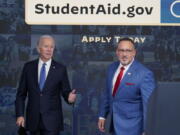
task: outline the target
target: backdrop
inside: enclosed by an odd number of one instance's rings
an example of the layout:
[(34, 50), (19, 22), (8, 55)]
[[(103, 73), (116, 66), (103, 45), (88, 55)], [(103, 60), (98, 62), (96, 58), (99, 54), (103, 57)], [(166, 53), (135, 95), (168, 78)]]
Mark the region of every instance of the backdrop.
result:
[(17, 129), (15, 122), (14, 101), (19, 79), (24, 63), (38, 57), (36, 46), (37, 39), (43, 34), (51, 34), (56, 39), (56, 47), (54, 59), (66, 65), (68, 69), (68, 73), (72, 88), (77, 89), (78, 95), (77, 101), (74, 108), (64, 104), (64, 113), (65, 117), (64, 121), (65, 125), (65, 131), (61, 134), (68, 135), (97, 135), (101, 134), (97, 128), (98, 110), (100, 103), (99, 101), (102, 90), (104, 90), (106, 69), (109, 64), (116, 60), (115, 51), (115, 46), (118, 40), (123, 37), (131, 37), (135, 42), (138, 50), (137, 59), (151, 69), (154, 73), (158, 84), (158, 88), (153, 94), (151, 98), (148, 117), (148, 131), (149, 135), (179, 135), (178, 126), (180, 123), (180, 104), (179, 92), (180, 86), (179, 82), (180, 80), (180, 27), (142, 26), (75, 26), (58, 26), (26, 25), (24, 21), (24, 3), (20, 0), (0, 0), (0, 83), (0, 135), (16, 135)]

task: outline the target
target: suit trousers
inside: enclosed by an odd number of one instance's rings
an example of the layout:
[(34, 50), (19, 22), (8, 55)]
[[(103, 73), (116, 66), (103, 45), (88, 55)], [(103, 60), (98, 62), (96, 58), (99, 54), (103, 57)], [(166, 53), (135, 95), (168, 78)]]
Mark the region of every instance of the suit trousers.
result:
[(40, 117), (37, 131), (36, 131), (31, 132), (30, 130), (30, 135), (60, 135), (59, 131), (51, 131), (47, 130), (45, 126), (44, 125), (41, 114), (40, 113)]

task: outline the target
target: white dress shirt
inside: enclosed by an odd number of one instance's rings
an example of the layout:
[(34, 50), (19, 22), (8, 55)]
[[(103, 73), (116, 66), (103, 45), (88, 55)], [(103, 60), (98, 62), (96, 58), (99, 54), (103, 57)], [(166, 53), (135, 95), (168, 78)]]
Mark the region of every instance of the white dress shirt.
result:
[(51, 59), (46, 62), (43, 62), (39, 57), (38, 70), (38, 83), (40, 79), (40, 75), (41, 69), (43, 64), (46, 63), (46, 67), (45, 65), (46, 69), (45, 67), (46, 71), (46, 79), (50, 68), (50, 67), (52, 59)]

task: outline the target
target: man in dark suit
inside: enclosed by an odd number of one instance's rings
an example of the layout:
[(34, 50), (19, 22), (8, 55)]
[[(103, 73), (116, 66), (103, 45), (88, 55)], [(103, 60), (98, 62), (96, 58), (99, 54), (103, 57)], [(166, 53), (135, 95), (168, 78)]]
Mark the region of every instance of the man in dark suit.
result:
[(107, 72), (106, 88), (103, 94), (100, 110), (98, 125), (100, 131), (105, 132), (105, 120), (109, 112), (110, 113), (111, 119), (111, 125), (110, 125), (113, 135), (140, 135), (144, 134), (144, 130), (146, 121), (146, 116), (148, 100), (152, 92), (155, 88), (155, 82), (153, 74), (151, 71), (134, 59), (136, 54), (136, 50), (134, 44), (132, 40), (128, 38), (124, 38), (119, 41), (116, 51), (116, 53), (118, 60), (110, 65)]
[[(71, 91), (67, 74), (66, 67), (59, 63), (58, 63), (52, 59), (53, 53), (55, 46), (55, 41), (50, 35), (44, 35), (40, 37), (38, 42), (37, 49), (39, 53), (39, 59), (31, 61), (25, 64), (22, 73), (17, 92), (15, 104), (17, 121), (15, 123), (19, 126), (25, 127), (29, 131), (31, 135), (34, 135), (38, 133), (41, 135), (58, 135), (60, 130), (63, 130), (63, 119), (61, 99), (61, 94), (65, 101), (70, 104), (74, 103), (76, 98), (75, 90)], [(24, 118), (25, 102), (26, 98), (28, 99), (27, 103), (26, 114), (26, 122)]]

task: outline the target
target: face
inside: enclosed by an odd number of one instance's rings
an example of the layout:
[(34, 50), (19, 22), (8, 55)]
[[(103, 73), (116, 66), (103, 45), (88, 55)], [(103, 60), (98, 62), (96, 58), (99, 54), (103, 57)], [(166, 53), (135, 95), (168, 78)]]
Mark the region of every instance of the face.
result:
[(54, 49), (55, 48), (54, 39), (50, 37), (44, 37), (40, 39), (39, 44), (37, 48), (40, 55), (40, 58), (45, 62), (51, 59), (53, 55)]
[(136, 51), (133, 44), (129, 41), (121, 41), (118, 45), (118, 46), (116, 50), (116, 54), (118, 58), (122, 65), (126, 66), (127, 65), (131, 63), (134, 58), (136, 54)]

